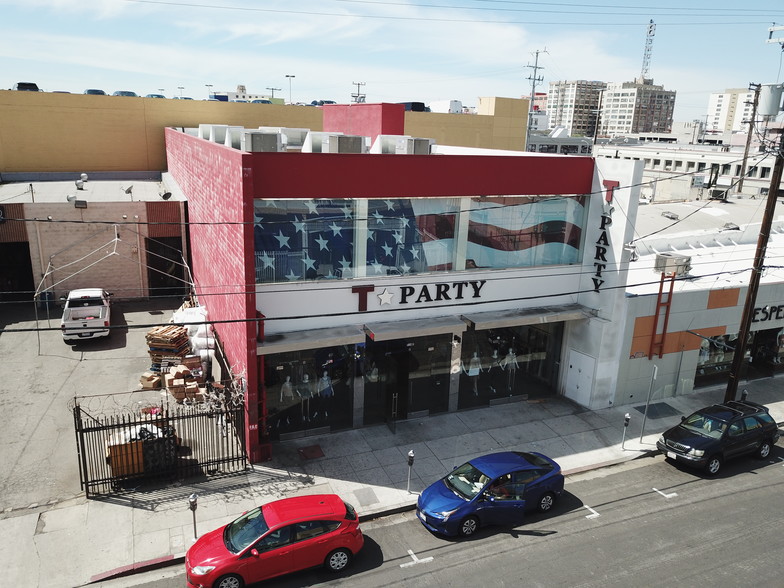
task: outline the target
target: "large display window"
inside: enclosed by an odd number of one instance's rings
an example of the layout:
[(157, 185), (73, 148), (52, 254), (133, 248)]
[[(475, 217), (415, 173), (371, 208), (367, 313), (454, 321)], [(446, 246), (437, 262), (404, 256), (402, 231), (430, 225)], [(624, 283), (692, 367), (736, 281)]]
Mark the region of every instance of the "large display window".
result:
[(353, 345), (268, 355), (264, 359), (264, 386), (266, 397), (268, 431), (272, 439), (276, 440), (290, 433), (325, 427), (332, 429), (350, 428), (352, 424), (354, 378), (356, 363)]
[(500, 269), (578, 263), (587, 211), (587, 195), (574, 196), (365, 199), (256, 200), (254, 204), (254, 241), (256, 283), (361, 278), (382, 275), (402, 275), (484, 268)]
[(474, 331), (467, 331), (463, 337), (460, 367), (460, 383), (457, 408), (463, 409), (510, 401), (516, 397), (532, 398), (555, 394), (557, 383), (557, 368), (561, 350), (563, 323), (542, 324)]

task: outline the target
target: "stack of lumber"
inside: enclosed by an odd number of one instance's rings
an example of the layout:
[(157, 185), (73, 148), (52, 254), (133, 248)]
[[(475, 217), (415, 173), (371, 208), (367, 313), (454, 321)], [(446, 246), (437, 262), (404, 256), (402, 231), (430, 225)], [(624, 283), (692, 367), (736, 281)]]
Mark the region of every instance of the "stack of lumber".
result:
[(172, 325), (153, 327), (146, 336), (151, 362), (150, 371), (157, 373), (165, 373), (169, 367), (181, 364), (184, 357), (190, 353), (190, 345), (187, 328), (183, 326)]

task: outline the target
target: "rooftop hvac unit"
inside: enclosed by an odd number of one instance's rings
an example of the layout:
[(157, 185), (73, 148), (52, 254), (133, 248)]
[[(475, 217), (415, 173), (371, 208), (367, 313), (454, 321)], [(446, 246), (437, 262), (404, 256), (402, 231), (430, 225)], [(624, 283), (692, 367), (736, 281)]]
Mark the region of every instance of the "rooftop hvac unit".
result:
[[(404, 153), (408, 154), (429, 155), (430, 153), (430, 148), (434, 141), (432, 139), (424, 138), (407, 138), (405, 144), (405, 149)], [(400, 149), (402, 145), (398, 144), (398, 149)], [(399, 154), (401, 151), (397, 150)]]
[(283, 150), (281, 135), (278, 133), (247, 130), (241, 134), (241, 141), (240, 150), (248, 152), (277, 152)]
[(325, 150), (323, 145), (322, 150), (330, 153), (364, 153), (364, 137), (356, 135), (330, 135), (326, 141), (328, 148)]
[(686, 275), (691, 269), (691, 257), (673, 253), (660, 253), (656, 255), (654, 271), (662, 273), (671, 274), (673, 273), (678, 276)]

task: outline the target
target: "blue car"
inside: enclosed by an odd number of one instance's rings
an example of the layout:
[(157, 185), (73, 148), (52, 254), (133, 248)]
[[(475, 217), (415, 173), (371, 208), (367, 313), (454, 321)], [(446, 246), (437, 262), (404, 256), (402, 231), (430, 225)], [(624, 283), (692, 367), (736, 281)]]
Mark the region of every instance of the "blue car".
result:
[(444, 535), (470, 537), (483, 525), (513, 525), (521, 523), (525, 510), (549, 511), (563, 491), (564, 479), (560, 466), (553, 460), (540, 453), (507, 451), (491, 454), (476, 458), (455, 469), (445, 477), (427, 487), (418, 499), (417, 516), (427, 529)]

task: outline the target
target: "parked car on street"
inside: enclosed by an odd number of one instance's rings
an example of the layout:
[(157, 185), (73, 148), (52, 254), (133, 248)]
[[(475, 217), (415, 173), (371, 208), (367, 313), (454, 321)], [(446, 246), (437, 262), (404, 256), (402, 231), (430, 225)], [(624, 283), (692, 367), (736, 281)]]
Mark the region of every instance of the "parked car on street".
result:
[(325, 494), (294, 497), (271, 502), (245, 513), (235, 521), (201, 536), (186, 553), (185, 562), (187, 585), (191, 588), (238, 588), (284, 574), (322, 565), (333, 573), (343, 571), (363, 546), (364, 537), (359, 526), (359, 518), (355, 509), (335, 494)]
[(268, 99), (255, 99), (250, 101), (252, 102), (250, 103), (259, 104), (272, 104), (272, 101)]
[(772, 446), (778, 441), (780, 434), (776, 421), (770, 416), (768, 407), (746, 400), (741, 401), (730, 401), (701, 409), (687, 417), (682, 417), (682, 422), (663, 433), (657, 442), (657, 446), (666, 458), (691, 467), (701, 468), (711, 475), (717, 474), (725, 460), (745, 455), (753, 454), (762, 459), (767, 458), (770, 454)]
[(101, 289), (95, 288), (79, 289), (71, 291), (65, 299), (65, 304), (61, 321), (61, 329), (64, 341), (69, 342), (85, 339), (97, 338), (109, 336), (110, 332), (111, 310), (111, 300), (112, 294)]
[(86, 89), (83, 93), (83, 94), (90, 95), (107, 95), (106, 92), (100, 89)]
[(132, 91), (127, 91), (119, 90), (121, 91), (116, 91), (111, 95), (114, 96), (135, 97), (139, 97), (137, 96), (139, 95)]
[(417, 503), (417, 516), (426, 528), (436, 533), (467, 537), (474, 534), (481, 526), (498, 524), (502, 525), (519, 524), (527, 510), (549, 511), (563, 491), (564, 479), (561, 468), (555, 461), (540, 453), (508, 451), (485, 455), (474, 459), (456, 468), (443, 478), (427, 487), (420, 496)]
[(153, 98), (164, 99), (166, 98), (165, 95), (159, 94), (148, 94), (144, 97), (149, 98)]
[(18, 91), (30, 91), (39, 92), (40, 90), (36, 83), (30, 82), (19, 82), (14, 85), (13, 90)]

